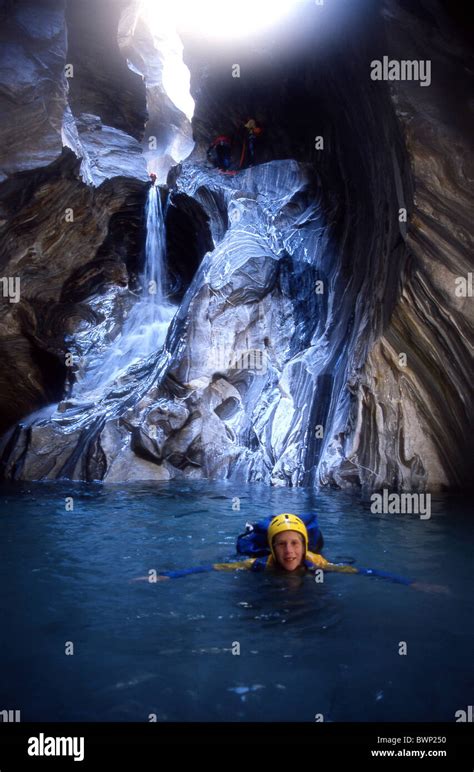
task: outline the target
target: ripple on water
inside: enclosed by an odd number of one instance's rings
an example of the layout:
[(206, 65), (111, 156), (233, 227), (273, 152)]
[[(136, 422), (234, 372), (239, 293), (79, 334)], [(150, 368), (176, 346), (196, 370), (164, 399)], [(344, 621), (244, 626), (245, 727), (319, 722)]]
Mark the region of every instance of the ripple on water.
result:
[[(472, 682), (466, 676), (472, 665), (474, 607), (471, 591), (473, 523), (441, 498), (429, 522), (374, 517), (358, 501), (343, 495), (242, 485), (201, 483), (182, 486), (176, 481), (171, 485), (92, 486), (60, 483), (9, 487), (0, 521), (0, 543), (8, 543), (0, 568), (6, 580), (0, 583), (0, 603), (8, 622), (8, 636), (1, 637), (2, 693), (24, 706), (30, 720), (147, 720), (150, 712), (166, 720), (286, 720), (313, 720), (316, 712), (324, 713), (325, 720), (452, 720), (455, 710), (472, 702)], [(451, 598), (418, 593), (408, 587), (372, 578), (330, 574), (320, 586), (309, 577), (276, 577), (243, 571), (202, 573), (154, 585), (128, 581), (149, 571), (200, 566), (234, 556), (232, 543), (247, 521), (280, 511), (307, 512), (318, 506), (327, 559), (377, 568), (423, 581), (454, 586)], [(74, 640), (81, 657), (51, 657), (60, 641)], [(410, 657), (396, 659), (398, 670), (394, 679), (393, 641), (409, 640)], [(74, 496), (74, 512), (63, 513), (57, 501)], [(241, 498), (241, 512), (232, 511), (233, 496)], [(233, 642), (240, 642), (240, 656), (234, 656)]]

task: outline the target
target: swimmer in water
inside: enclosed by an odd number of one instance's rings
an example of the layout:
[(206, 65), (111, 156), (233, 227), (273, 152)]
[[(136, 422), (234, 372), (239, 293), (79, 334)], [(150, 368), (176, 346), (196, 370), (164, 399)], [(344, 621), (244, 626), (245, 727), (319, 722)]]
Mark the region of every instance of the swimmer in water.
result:
[(157, 572), (153, 571), (147, 577), (138, 577), (132, 581), (146, 580), (152, 583), (180, 577), (195, 573), (202, 573), (212, 571), (231, 571), (238, 570), (267, 571), (284, 574), (299, 575), (320, 570), (327, 572), (335, 572), (376, 576), (420, 590), (438, 592), (447, 592), (447, 588), (434, 585), (422, 584), (413, 580), (373, 569), (358, 568), (348, 565), (331, 563), (320, 554), (308, 551), (308, 534), (305, 522), (293, 514), (286, 513), (274, 517), (268, 526), (267, 535), (268, 544), (271, 554), (266, 556), (225, 563), (219, 563), (191, 568)]

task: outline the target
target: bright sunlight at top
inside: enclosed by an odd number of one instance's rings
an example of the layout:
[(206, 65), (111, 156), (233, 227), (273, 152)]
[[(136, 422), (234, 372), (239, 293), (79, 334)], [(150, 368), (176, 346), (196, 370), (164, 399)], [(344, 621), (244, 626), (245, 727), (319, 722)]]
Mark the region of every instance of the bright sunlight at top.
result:
[(235, 3), (218, 0), (142, 0), (142, 14), (152, 26), (159, 19), (167, 18), (168, 22), (173, 21), (186, 35), (217, 40), (249, 37), (262, 31), (280, 21), (295, 8), (308, 0), (240, 0)]

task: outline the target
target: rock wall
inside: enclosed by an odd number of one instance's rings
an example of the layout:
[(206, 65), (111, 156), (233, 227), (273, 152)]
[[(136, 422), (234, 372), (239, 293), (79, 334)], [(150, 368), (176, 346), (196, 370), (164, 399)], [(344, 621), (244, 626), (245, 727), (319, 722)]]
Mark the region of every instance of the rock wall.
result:
[(401, 294), (390, 319), (351, 386), (354, 395), (348, 427), (341, 445), (335, 444), (336, 450), (343, 453), (350, 461), (325, 464), (322, 480), (344, 485), (345, 479), (352, 481), (357, 467), (357, 478), (369, 488), (388, 486), (408, 490), (471, 486), (473, 449), (472, 349), (474, 312), (471, 297), (458, 295), (458, 278), (472, 276), (472, 185), (473, 162), (469, 108), (469, 79), (466, 63), (472, 58), (458, 26), (443, 11), (441, 4), (433, 2), (428, 19), (424, 8), (386, 1), (383, 13), (386, 36), (385, 54), (394, 59), (431, 61), (431, 86), (422, 88), (415, 82), (391, 82), (391, 96), (410, 162), (414, 203), (405, 240), (409, 257), (401, 276)]
[[(3, 3), (1, 10), (0, 104), (2, 117), (0, 124), (0, 274), (7, 281), (19, 282), (19, 297), (11, 298), (3, 291), (0, 307), (0, 348), (5, 364), (0, 377), (0, 430), (6, 430), (12, 423), (51, 402), (57, 402), (67, 390), (69, 371), (64, 365), (71, 332), (98, 325), (102, 313), (84, 302), (113, 287), (115, 297), (125, 297), (129, 278), (127, 266), (137, 264), (143, 249), (143, 210), (146, 193), (146, 164), (138, 141), (117, 127), (126, 123), (118, 118), (111, 126), (103, 123), (99, 115), (72, 112), (68, 99), (74, 91), (73, 107), (104, 109), (102, 119), (112, 119), (101, 98), (87, 103), (91, 88), (79, 97), (73, 82), (81, 90), (90, 73), (84, 72), (84, 61), (73, 56), (73, 76), (66, 79), (65, 68), (69, 58), (68, 40), (74, 39), (74, 29), (67, 29), (64, 2), (53, 0), (38, 5), (30, 2)], [(99, 90), (103, 71), (112, 72), (113, 64), (107, 65), (107, 47), (102, 38), (102, 49), (95, 48), (95, 66)], [(121, 60), (122, 70), (115, 82), (116, 92), (108, 91), (108, 105), (116, 102), (127, 65)], [(127, 217), (126, 238), (117, 230), (115, 217)], [(120, 57), (116, 39), (111, 58)], [(127, 114), (136, 121), (135, 108), (131, 107)], [(136, 83), (142, 88), (141, 78), (129, 73)], [(136, 90), (135, 104), (145, 97)], [(109, 30), (109, 39), (113, 40), (113, 24)]]
[[(23, 161), (5, 169), (9, 177), (0, 188), (4, 208), (5, 272), (17, 266), (29, 290), (16, 311), (3, 303), (5, 346), (17, 351), (0, 392), (11, 405), (14, 382), (20, 383), (14, 413), (5, 425), (49, 401), (60, 403), (12, 428), (1, 441), (3, 475), (17, 479), (71, 478), (109, 480), (199, 477), (246, 479), (278, 485), (325, 485), (421, 490), (470, 484), (472, 393), (472, 302), (456, 293), (456, 280), (469, 272), (472, 157), (469, 151), (467, 50), (456, 23), (437, 2), (408, 4), (386, 0), (364, 3), (364, 13), (347, 13), (342, 24), (331, 17), (297, 15), (282, 35), (250, 50), (238, 46), (213, 57), (190, 39), (183, 42), (196, 105), (193, 155), (170, 174), (169, 260), (178, 310), (164, 347), (90, 405), (71, 400), (61, 357), (66, 345), (81, 357), (120, 330), (123, 314), (134, 300), (127, 286), (140, 261), (145, 169), (135, 102), (143, 105), (142, 83), (114, 113), (112, 96), (121, 77), (117, 64), (100, 72), (95, 93), (93, 67), (66, 109), (63, 137), (81, 160), (81, 176), (73, 156), (45, 154), (46, 170), (21, 171)], [(212, 137), (224, 131), (234, 138), (233, 163), (239, 165), (243, 121), (254, 115), (264, 126), (257, 166), (230, 177), (205, 168), (205, 151)], [(425, 89), (416, 82), (380, 82), (370, 79), (370, 63), (385, 56), (410, 60), (431, 59), (433, 83)], [(64, 207), (74, 202), (87, 228), (53, 234)], [(143, 28), (137, 37), (122, 39), (121, 47), (138, 57), (151, 44)], [(32, 242), (41, 244), (41, 259), (28, 253)], [(38, 206), (49, 197), (59, 202), (39, 213)], [(288, 46), (290, 28), (299, 39), (297, 50)], [(39, 350), (55, 361), (32, 362)], [(231, 77), (234, 63), (241, 62), (241, 78)], [(78, 35), (75, 45), (77, 63), (83, 56)], [(44, 147), (54, 147), (51, 132)]]
[(0, 150), (0, 182), (15, 172), (47, 166), (59, 157), (62, 151), (61, 131), (63, 116), (67, 103), (67, 82), (64, 71), (66, 60), (67, 37), (64, 19), (64, 2), (51, 0), (39, 8), (24, 2), (13, 3), (3, 2), (0, 7), (0, 120), (1, 141)]

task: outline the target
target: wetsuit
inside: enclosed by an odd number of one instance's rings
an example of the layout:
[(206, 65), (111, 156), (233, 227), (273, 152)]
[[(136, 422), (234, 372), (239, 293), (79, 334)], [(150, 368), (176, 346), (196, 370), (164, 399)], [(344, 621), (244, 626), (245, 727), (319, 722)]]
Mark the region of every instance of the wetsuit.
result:
[(213, 143), (209, 147), (207, 153), (208, 158), (220, 169), (226, 170), (229, 169), (231, 161), (231, 139), (223, 134), (215, 139)]

